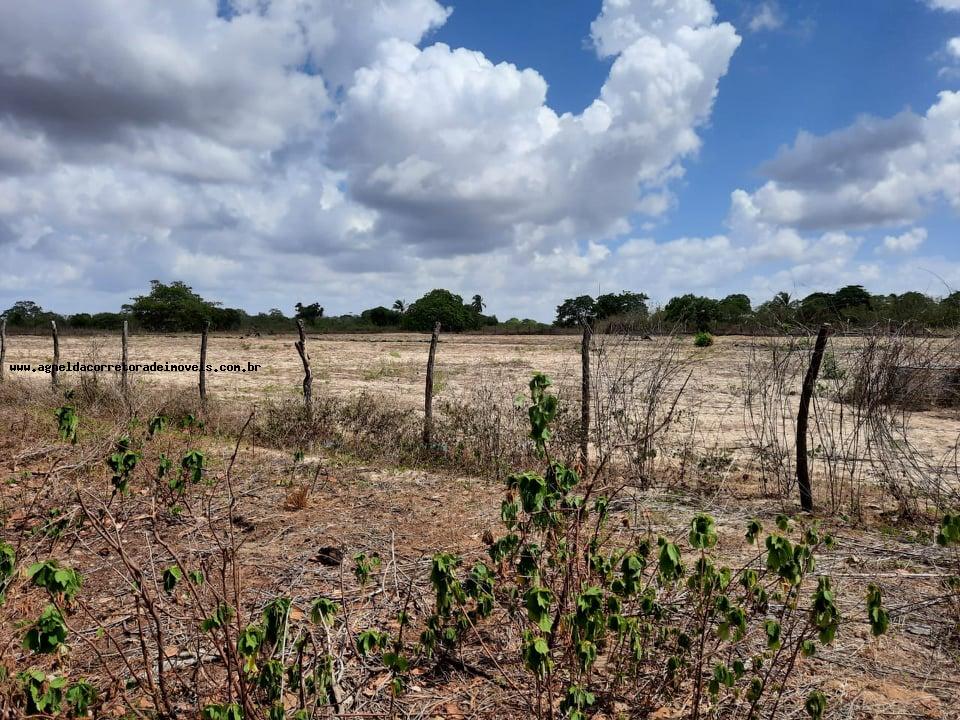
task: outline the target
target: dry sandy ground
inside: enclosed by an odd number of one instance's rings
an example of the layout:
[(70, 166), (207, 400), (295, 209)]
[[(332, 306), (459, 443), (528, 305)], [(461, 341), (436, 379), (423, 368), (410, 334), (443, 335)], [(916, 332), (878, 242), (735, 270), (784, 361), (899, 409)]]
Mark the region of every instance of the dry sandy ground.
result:
[[(425, 580), (429, 556), (440, 549), (461, 553), (469, 562), (484, 555), (483, 531), (497, 528), (502, 487), (491, 482), (449, 473), (361, 464), (344, 457), (309, 456), (299, 467), (291, 463), (290, 453), (243, 444), (234, 476), (239, 503), (233, 515), (242, 534), (241, 560), (251, 609), (278, 592), (289, 595), (304, 607), (311, 597), (343, 591), (339, 570), (316, 562), (317, 547), (340, 546), (348, 558), (355, 552), (378, 553), (387, 560), (372, 587), (389, 595), (398, 572)], [(818, 571), (831, 574), (846, 621), (835, 644), (803, 663), (794, 689), (777, 717), (801, 718), (802, 697), (813, 687), (822, 687), (830, 699), (828, 718), (957, 718), (960, 681), (956, 641), (946, 638), (943, 609), (921, 601), (939, 595), (947, 555), (912, 528), (885, 528), (825, 518), (826, 527), (840, 539), (838, 545), (819, 556)], [(47, 410), (0, 405), (0, 507), (2, 537), (19, 545), (22, 562), (58, 556), (84, 573), (83, 598), (94, 607), (103, 607), (111, 626), (129, 626), (133, 611), (113, 554), (105, 550), (88, 528), (52, 537), (36, 530), (49, 521), (51, 508), (67, 509), (74, 482), (87, 487), (110, 487), (102, 461), (77, 468), (76, 459), (97, 451), (88, 432), (77, 447), (55, 442)], [(744, 551), (743, 530), (749, 517), (757, 517), (770, 528), (779, 506), (747, 489), (732, 485), (710, 495), (658, 490), (634, 496), (638, 508), (619, 508), (624, 526), (637, 523), (672, 537), (684, 537), (691, 515), (706, 509), (717, 518), (722, 557), (733, 561)], [(517, 699), (479, 678), (453, 670), (417, 681), (404, 699), (399, 717), (525, 718)], [(14, 620), (40, 612), (42, 596), (20, 584), (0, 611), (0, 646), (8, 648), (1, 661), (18, 671), (37, 661), (19, 649)], [(144, 479), (138, 478), (124, 508), (123, 536), (132, 555), (141, 555), (144, 564), (158, 562), (142, 548), (152, 510)], [(201, 443), (211, 459), (211, 474), (221, 474), (234, 448), (230, 438), (184, 435), (171, 429), (160, 438), (160, 447), (176, 457), (188, 443)], [(873, 640), (863, 619), (863, 596), (868, 582), (879, 583), (894, 618), (889, 636)], [(213, 550), (202, 534), (202, 513), (189, 513), (163, 530), (182, 552), (202, 555)], [(97, 664), (78, 642), (68, 666), (87, 676), (98, 678)], [(291, 487), (303, 483), (314, 488), (301, 507), (291, 507), (286, 501)], [(349, 619), (353, 632), (363, 628), (378, 604), (375, 595), (370, 609)], [(76, 616), (80, 631), (93, 639), (97, 627)], [(674, 704), (653, 715), (658, 718), (682, 717)], [(359, 598), (365, 595), (348, 574), (346, 593)], [(173, 635), (171, 653), (186, 652)], [(134, 638), (127, 637), (125, 646), (135, 655)], [(378, 707), (360, 705), (360, 713)]]
[[(481, 386), (495, 386), (504, 403), (525, 392), (532, 372), (546, 372), (562, 386), (579, 388), (580, 338), (575, 335), (545, 336), (505, 336), (443, 335), (438, 352), (435, 390), (439, 400), (459, 396)], [(429, 336), (406, 334), (308, 336), (308, 349), (313, 367), (315, 397), (325, 393), (340, 395), (366, 390), (420, 412)], [(692, 374), (678, 406), (697, 416), (689, 429), (699, 447), (737, 456), (750, 441), (743, 410), (742, 372), (753, 349), (766, 342), (759, 338), (727, 336), (717, 338), (713, 348), (696, 349), (688, 337), (682, 340), (680, 353)], [(217, 372), (207, 375), (208, 394), (221, 399), (241, 398), (251, 402), (273, 397), (295, 396), (301, 391), (302, 369), (291, 335), (254, 336), (214, 335), (209, 339), (208, 362), (214, 366), (251, 363), (261, 366), (257, 372)], [(960, 431), (960, 412), (936, 409), (913, 413), (910, 422), (910, 441), (932, 465), (955, 451)], [(130, 362), (190, 364), (199, 362), (199, 337), (183, 335), (143, 335), (130, 338)], [(119, 363), (120, 345), (118, 336), (67, 336), (61, 339), (61, 362)], [(52, 356), (52, 341), (46, 336), (13, 336), (8, 339), (7, 363), (50, 363)], [(137, 379), (170, 384), (194, 393), (198, 382), (193, 372), (138, 373)], [(659, 353), (667, 339), (650, 342), (635, 341), (615, 351), (635, 355), (640, 362)], [(833, 337), (830, 348), (842, 365), (850, 354), (853, 340)], [(956, 343), (946, 348), (940, 362), (960, 367), (960, 347)], [(35, 382), (47, 382), (46, 375), (31, 373), (17, 373)], [(63, 374), (67, 382), (76, 381), (75, 374)]]
[[(303, 599), (339, 587), (338, 573), (315, 562), (316, 548), (336, 544), (347, 552), (376, 552), (391, 559), (385, 577), (395, 569), (424, 576), (427, 557), (440, 548), (472, 558), (483, 555), (482, 532), (497, 526), (501, 487), (489, 481), (443, 472), (359, 463), (343, 457), (311, 456), (298, 471), (291, 467), (290, 453), (245, 444), (240, 453), (237, 472), (244, 537), (242, 555), (253, 604), (278, 591)], [(833, 575), (847, 623), (836, 645), (803, 665), (801, 687), (822, 686), (830, 697), (830, 718), (960, 718), (957, 641), (946, 638), (944, 608), (923, 602), (943, 592), (939, 584), (947, 571), (946, 556), (930, 542), (929, 525), (898, 525), (876, 507), (862, 519), (823, 518), (841, 542), (821, 558), (817, 570)], [(22, 543), (24, 561), (51, 556), (65, 558), (85, 574), (85, 591), (109, 605), (117, 595), (115, 565), (86, 534), (76, 546), (69, 536), (49, 538), (39, 532), (55, 508), (65, 509), (74, 483), (108, 486), (108, 473), (100, 460), (71, 472), (76, 454), (104, 451), (55, 442), (48, 407), (0, 405), (0, 514), (3, 539)], [(579, 383), (579, 337), (490, 337), (445, 335), (438, 354), (438, 390), (441, 398), (468, 393), (471, 388), (495, 383), (508, 399), (525, 391), (531, 373), (542, 370), (569, 387)], [(364, 389), (419, 410), (428, 341), (423, 335), (311, 336), (308, 344), (316, 375), (315, 393), (347, 394)], [(692, 374), (680, 407), (696, 411), (695, 444), (701, 448), (741, 449), (746, 438), (740, 376), (756, 338), (723, 337), (711, 348), (697, 351), (686, 338), (680, 350)], [(738, 553), (746, 520), (756, 515), (769, 527), (780, 506), (735, 473), (713, 491), (653, 490), (634, 497), (654, 532), (683, 537), (689, 518), (700, 509), (716, 515), (722, 544)], [(217, 336), (210, 338), (208, 362), (263, 365), (256, 373), (214, 373), (208, 379), (210, 395), (240, 407), (267, 397), (294, 396), (299, 392), (300, 364), (290, 336)], [(411, 714), (427, 717), (520, 717), (515, 705), (475, 678), (452, 672), (411, 692), (406, 702)], [(954, 448), (960, 427), (956, 411), (917, 412), (912, 419), (911, 437), (932, 460)], [(130, 362), (196, 363), (199, 339), (182, 336), (133, 336)], [(115, 362), (120, 355), (117, 337), (67, 337), (61, 341), (62, 362)], [(893, 616), (892, 633), (879, 641), (871, 638), (862, 617), (864, 592), (868, 582), (880, 583)], [(13, 639), (15, 613), (37, 613), (37, 593), (0, 608), (0, 645), (8, 647), (15, 670), (29, 662)], [(7, 362), (49, 363), (51, 352), (49, 337), (10, 337)], [(126, 534), (134, 540), (145, 532), (148, 496), (135, 489)], [(199, 438), (221, 471), (233, 449), (230, 438)], [(156, 373), (140, 381), (168, 383), (195, 393), (196, 377), (188, 373)], [(302, 506), (289, 507), (290, 484), (310, 483), (313, 466), (323, 470)], [(182, 520), (182, 542), (196, 552), (204, 551), (192, 517)], [(631, 352), (656, 354), (658, 344), (637, 342)], [(48, 482), (54, 467), (63, 467), (59, 483)], [(167, 443), (192, 442), (171, 431)], [(803, 717), (795, 703), (782, 717)], [(834, 350), (843, 356), (844, 341), (836, 340)], [(635, 510), (629, 510), (624, 522), (636, 522)], [(37, 373), (28, 380), (39, 384), (47, 379)]]

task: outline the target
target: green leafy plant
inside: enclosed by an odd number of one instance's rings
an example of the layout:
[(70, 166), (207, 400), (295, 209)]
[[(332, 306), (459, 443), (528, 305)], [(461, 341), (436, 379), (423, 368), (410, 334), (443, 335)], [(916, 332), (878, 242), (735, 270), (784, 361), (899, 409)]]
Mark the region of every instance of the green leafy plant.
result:
[(152, 417), (148, 422), (148, 436), (151, 437), (165, 430), (167, 423), (167, 418), (163, 415), (159, 414)]
[[(714, 518), (704, 512), (692, 517), (686, 539), (695, 555), (687, 559), (679, 543), (665, 537), (640, 536), (628, 547), (611, 546), (605, 529), (610, 499), (597, 494), (596, 477), (584, 483), (574, 470), (549, 454), (550, 424), (557, 414), (556, 398), (548, 394), (549, 380), (538, 374), (530, 384), (531, 403), (528, 409), (532, 441), (547, 464), (543, 473), (530, 470), (509, 475), (500, 514), (506, 535), (488, 540), (490, 558), (498, 565), (487, 577), (481, 570), (476, 581), (459, 580), (459, 559), (444, 553), (434, 556), (430, 571), (437, 602), (420, 643), (431, 648), (439, 641), (450, 650), (467, 630), (502, 606), (507, 616), (522, 621), (521, 657), (533, 677), (538, 707), (545, 707), (549, 697), (559, 698), (565, 716), (585, 718), (603, 698), (646, 692), (662, 701), (673, 693), (692, 693), (693, 714), (765, 716), (777, 706), (796, 664), (790, 658), (813, 653), (817, 644), (833, 641), (841, 620), (829, 578), (821, 576), (813, 593), (807, 596), (805, 581), (815, 569), (815, 550), (831, 541), (813, 525), (793, 530), (789, 518), (777, 518), (777, 531), (765, 536), (759, 520), (748, 523), (744, 539), (757, 548), (760, 556), (738, 569), (719, 565), (711, 555), (720, 543)], [(770, 615), (772, 601), (780, 609)]]
[(168, 458), (164, 453), (160, 453), (158, 460), (157, 476), (158, 480), (161, 480), (168, 476), (169, 472), (173, 469), (173, 461)]
[(559, 407), (556, 396), (545, 392), (553, 383), (545, 374), (536, 373), (529, 384), (532, 402), (528, 410), (528, 414), (531, 427), (530, 435), (538, 452), (541, 456), (545, 453), (546, 444), (551, 438), (550, 425), (556, 417)]
[(358, 582), (361, 586), (365, 586), (369, 580), (372, 573), (379, 569), (381, 562), (380, 556), (375, 552), (368, 557), (366, 553), (360, 552), (353, 555), (354, 565), (354, 574)]
[(937, 530), (936, 539), (937, 544), (946, 548), (953, 548), (953, 573), (942, 580), (946, 594), (945, 598), (954, 623), (952, 633), (955, 637), (960, 635), (960, 512), (946, 512), (943, 517)]
[(202, 720), (244, 720), (244, 716), (242, 708), (235, 702), (230, 704), (211, 704), (204, 707), (201, 714)]
[(571, 685), (564, 693), (560, 706), (560, 710), (568, 720), (586, 720), (590, 708), (595, 704), (596, 700), (595, 694), (584, 689), (578, 685)]
[(118, 440), (115, 452), (108, 457), (107, 464), (113, 473), (111, 480), (115, 493), (126, 494), (129, 490), (129, 480), (142, 455), (131, 449), (131, 438), (125, 435)]
[(256, 658), (262, 647), (264, 642), (264, 631), (261, 625), (255, 624), (247, 626), (239, 635), (237, 641), (237, 651), (244, 659), (244, 672), (253, 673), (257, 671)]
[[(195, 450), (190, 450), (183, 455), (180, 462), (180, 473), (176, 476), (171, 476), (168, 481), (169, 488), (180, 495), (185, 491), (187, 482), (197, 484), (201, 482), (205, 468), (205, 456), (201, 451)], [(167, 475), (166, 469), (163, 474)]]
[(946, 547), (960, 545), (960, 512), (956, 513), (946, 512), (942, 519), (936, 537), (937, 544)]
[(369, 656), (378, 650), (389, 646), (390, 638), (388, 634), (375, 629), (368, 629), (359, 633), (356, 641), (357, 649), (362, 656)]
[(234, 617), (235, 613), (234, 609), (225, 603), (221, 602), (217, 606), (212, 615), (202, 621), (201, 627), (205, 632), (209, 632), (215, 629), (220, 629), (224, 628), (230, 620)]
[(58, 425), (58, 435), (61, 440), (68, 441), (74, 445), (77, 441), (77, 434), (79, 422), (79, 416), (75, 407), (71, 405), (65, 405), (55, 409), (55, 415)]
[(18, 678), (21, 690), (26, 699), (26, 713), (30, 715), (56, 715), (61, 712), (64, 692), (67, 682), (65, 678), (48, 674), (35, 668), (19, 673)]
[(700, 348), (711, 347), (714, 343), (714, 337), (710, 333), (701, 331), (694, 336), (694, 345)]
[(193, 413), (186, 413), (181, 419), (179, 424), (181, 429), (187, 430), (197, 428), (195, 429), (204, 430), (205, 425), (202, 419), (198, 418)]
[(826, 712), (827, 702), (825, 695), (820, 691), (812, 691), (808, 697), (804, 706), (807, 713), (813, 720), (821, 720)]
[(96, 703), (98, 699), (98, 694), (96, 688), (89, 682), (81, 679), (69, 687), (65, 694), (65, 700), (72, 716), (85, 717)]
[(279, 597), (271, 600), (265, 607), (262, 614), (264, 625), (264, 636), (267, 643), (273, 646), (281, 644), (286, 636), (286, 628), (290, 613), (291, 599), (283, 597)]
[(868, 585), (866, 601), (868, 621), (870, 623), (872, 633), (875, 637), (885, 634), (889, 626), (889, 615), (882, 605), (882, 594), (880, 588), (876, 585), (872, 583)]
[(172, 593), (179, 582), (182, 580), (183, 576), (182, 570), (178, 566), (174, 565), (165, 569), (162, 574), (162, 584), (165, 592)]
[(334, 601), (324, 597), (318, 597), (312, 602), (310, 615), (312, 623), (330, 625), (333, 619), (339, 611), (339, 605)]
[(70, 602), (79, 590), (82, 584), (82, 577), (77, 571), (60, 565), (53, 559), (32, 564), (27, 571), (27, 578), (32, 581), (34, 585), (46, 589), (52, 598), (61, 602)]
[(68, 632), (63, 616), (58, 608), (53, 605), (48, 605), (26, 633), (23, 643), (24, 648), (36, 653), (48, 654), (56, 651), (62, 646), (66, 639)]

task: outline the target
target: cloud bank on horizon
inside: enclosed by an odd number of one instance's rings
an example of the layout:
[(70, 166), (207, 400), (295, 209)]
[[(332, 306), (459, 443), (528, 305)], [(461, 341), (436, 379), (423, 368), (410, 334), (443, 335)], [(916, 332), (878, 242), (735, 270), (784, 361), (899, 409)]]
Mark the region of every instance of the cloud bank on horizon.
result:
[[(183, 0), (163, 5), (149, 0), (89, 0), (83, 3), (6, 4), (0, 31), (0, 300), (34, 299), (58, 311), (113, 309), (153, 279), (183, 279), (203, 294), (256, 311), (320, 298), (330, 311), (356, 310), (439, 287), (485, 295), (498, 315), (549, 318), (561, 298), (594, 290), (642, 289), (660, 300), (687, 290), (715, 294), (747, 290), (759, 301), (779, 290), (879, 281), (923, 251), (929, 235), (922, 222), (937, 203), (960, 214), (960, 92), (943, 91), (926, 111), (859, 119), (850, 126), (819, 135), (801, 131), (761, 168), (758, 188), (731, 188), (729, 210), (712, 236), (657, 238), (648, 232), (678, 207), (674, 190), (702, 147), (702, 134), (742, 37), (708, 0), (605, 0), (587, 32), (598, 59), (609, 62), (609, 73), (593, 101), (579, 113), (557, 113), (547, 102), (547, 82), (536, 69), (492, 62), (481, 52), (429, 41), (452, 11), (436, 0), (230, 0)], [(761, 3), (750, 31), (774, 30), (785, 22), (776, 3)], [(945, 280), (960, 287), (960, 255), (935, 261)], [(960, 10), (957, 0), (928, 0), (943, 11)], [(877, 230), (882, 238), (866, 253), (864, 232)], [(899, 271), (904, 290), (918, 275)]]

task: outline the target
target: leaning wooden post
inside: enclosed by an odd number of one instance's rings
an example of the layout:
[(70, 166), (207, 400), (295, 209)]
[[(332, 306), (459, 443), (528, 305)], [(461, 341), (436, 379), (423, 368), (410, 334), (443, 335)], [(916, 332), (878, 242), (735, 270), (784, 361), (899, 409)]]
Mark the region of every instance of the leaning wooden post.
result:
[(303, 320), (299, 318), (296, 322), (299, 336), (299, 340), (294, 344), (298, 352), (303, 365), (304, 374), (303, 385), (303, 393), (306, 416), (308, 421), (312, 421), (312, 374), (308, 354), (306, 348), (306, 340)]
[(423, 444), (428, 447), (432, 444), (432, 434), (433, 416), (432, 412), (433, 382), (435, 358), (441, 325), (439, 321), (435, 323), (431, 338), (430, 345), (427, 368), (425, 386), (425, 400), (424, 411), (425, 413), (423, 431)]
[(592, 335), (592, 329), (588, 323), (584, 321), (581, 348), (581, 412), (580, 445), (581, 475), (585, 477), (588, 467), (589, 438), (590, 428), (590, 407), (591, 399), (590, 366), (590, 354)]
[(6, 336), (6, 319), (2, 318), (0, 321), (0, 383), (4, 382), (5, 376)]
[(808, 418), (810, 402), (816, 385), (830, 328), (829, 324), (824, 324), (819, 330), (808, 370), (803, 382), (796, 426), (796, 469), (802, 510), (812, 513), (813, 507), (812, 491), (809, 474), (807, 451), (807, 438)]
[(121, 387), (123, 396), (126, 401), (128, 397), (128, 321), (124, 319), (122, 327), (122, 346), (121, 369)]
[(201, 337), (199, 375), (199, 392), (202, 405), (206, 405), (206, 360), (208, 336), (210, 325), (210, 321), (206, 321), (203, 326)]
[(51, 327), (53, 343), (53, 362), (51, 372), (51, 382), (54, 389), (59, 388), (59, 372), (58, 368), (60, 360), (59, 339), (57, 327), (55, 321), (51, 320)]

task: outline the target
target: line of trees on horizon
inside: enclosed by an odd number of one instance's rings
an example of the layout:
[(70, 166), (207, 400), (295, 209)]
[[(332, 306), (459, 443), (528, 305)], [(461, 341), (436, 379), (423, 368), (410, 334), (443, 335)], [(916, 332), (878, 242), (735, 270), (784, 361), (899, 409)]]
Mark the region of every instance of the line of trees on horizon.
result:
[(825, 323), (864, 327), (886, 322), (930, 329), (960, 327), (960, 291), (938, 298), (914, 291), (897, 294), (872, 294), (860, 285), (848, 285), (832, 293), (815, 292), (798, 299), (783, 291), (754, 308), (747, 294), (732, 294), (719, 299), (689, 294), (673, 297), (663, 306), (650, 310), (646, 293), (630, 291), (568, 298), (558, 305), (553, 325), (516, 317), (503, 322), (485, 313), (486, 303), (478, 293), (466, 303), (461, 296), (444, 289), (434, 289), (410, 304), (400, 298), (389, 307), (377, 306), (355, 314), (328, 316), (319, 302), (296, 302), (291, 316), (278, 309), (255, 315), (205, 299), (180, 280), (166, 284), (154, 279), (147, 294), (135, 297), (117, 312), (61, 314), (48, 311), (33, 301), (20, 301), (0, 314), (11, 328), (29, 331), (48, 327), (52, 319), (61, 327), (85, 331), (113, 331), (126, 319), (135, 330), (151, 332), (198, 332), (208, 322), (214, 331), (284, 332), (298, 319), (317, 332), (409, 331), (428, 332), (438, 320), (447, 332), (480, 331), (538, 333), (578, 327), (586, 323), (603, 333), (619, 330), (646, 332), (658, 328), (724, 333), (747, 332), (762, 328), (782, 330)]
[(483, 314), (486, 304), (478, 293), (466, 304), (460, 296), (443, 289), (434, 289), (410, 304), (398, 299), (391, 308), (380, 306), (365, 310), (358, 315), (327, 316), (319, 302), (296, 302), (291, 316), (276, 308), (264, 313), (250, 314), (241, 309), (224, 307), (221, 302), (206, 300), (180, 280), (167, 284), (153, 280), (148, 294), (134, 297), (117, 312), (62, 314), (46, 310), (34, 301), (21, 300), (0, 314), (11, 328), (26, 330), (46, 329), (51, 321), (56, 321), (59, 327), (88, 331), (116, 330), (126, 320), (134, 330), (163, 333), (198, 332), (209, 322), (211, 330), (272, 332), (289, 331), (297, 319), (317, 332), (346, 332), (388, 330), (428, 332), (438, 320), (448, 332), (474, 331), (500, 325), (496, 317)]
[(740, 293), (717, 299), (690, 294), (673, 297), (664, 305), (650, 312), (646, 303), (649, 299), (645, 294), (626, 291), (618, 294), (601, 295), (595, 299), (587, 295), (567, 299), (557, 307), (555, 326), (572, 327), (588, 323), (602, 330), (662, 327), (677, 328), (684, 331), (733, 332), (753, 331), (759, 328), (785, 329), (831, 323), (843, 326), (868, 327), (883, 323), (912, 326), (917, 329), (952, 328), (960, 326), (960, 291), (938, 299), (913, 290), (900, 294), (873, 294), (860, 285), (848, 285), (834, 292), (815, 292), (799, 299), (783, 291), (754, 308), (748, 295)]

